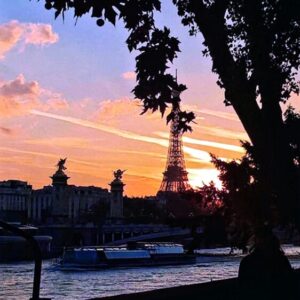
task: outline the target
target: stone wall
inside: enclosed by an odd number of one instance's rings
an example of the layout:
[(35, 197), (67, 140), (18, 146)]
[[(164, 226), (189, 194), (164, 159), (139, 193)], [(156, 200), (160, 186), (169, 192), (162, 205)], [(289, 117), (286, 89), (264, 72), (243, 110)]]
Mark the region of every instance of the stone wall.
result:
[[(189, 285), (181, 286), (150, 291), (138, 293), (121, 295), (101, 298), (100, 300), (167, 300), (191, 300), (195, 299), (208, 300), (233, 300), (242, 299), (238, 295), (238, 282), (236, 277), (231, 279), (221, 280), (211, 282)], [(298, 287), (300, 290), (300, 269), (296, 270), (297, 279), (299, 279), (299, 283)], [(96, 300), (100, 298), (93, 298), (92, 300)]]

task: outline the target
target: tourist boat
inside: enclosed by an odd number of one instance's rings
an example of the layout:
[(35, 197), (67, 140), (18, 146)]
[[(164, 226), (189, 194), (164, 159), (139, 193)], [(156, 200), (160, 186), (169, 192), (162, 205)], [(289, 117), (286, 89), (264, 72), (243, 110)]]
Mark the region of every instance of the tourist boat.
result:
[(87, 246), (83, 247), (69, 247), (65, 248), (61, 261), (59, 263), (59, 269), (62, 270), (87, 269), (96, 269), (118, 267), (137, 267), (152, 266), (171, 265), (188, 264), (196, 262), (196, 256), (192, 254), (186, 254), (181, 244), (167, 243), (131, 243), (126, 246), (112, 247), (95, 246), (91, 247)]

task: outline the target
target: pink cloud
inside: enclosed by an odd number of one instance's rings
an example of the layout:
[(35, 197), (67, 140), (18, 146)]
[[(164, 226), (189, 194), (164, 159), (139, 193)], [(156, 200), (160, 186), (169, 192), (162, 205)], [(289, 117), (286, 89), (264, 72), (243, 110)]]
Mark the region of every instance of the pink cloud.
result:
[(0, 81), (0, 115), (8, 117), (22, 114), (27, 113), (30, 109), (38, 108), (46, 111), (51, 110), (55, 111), (69, 108), (69, 104), (65, 98), (59, 93), (48, 90), (41, 87), (37, 81), (26, 81), (26, 80), (22, 73), (13, 80), (7, 81)]
[[(162, 118), (161, 114), (158, 112), (153, 113), (149, 111), (143, 115), (140, 114), (143, 110), (143, 105), (142, 101), (138, 99), (134, 99), (127, 97), (116, 99), (102, 100), (90, 115), (91, 115), (90, 120), (103, 123), (110, 126), (121, 127), (128, 130), (134, 130), (142, 134), (144, 132), (160, 131), (166, 129), (166, 120)], [(82, 115), (83, 118), (86, 118), (86, 115)], [(87, 108), (84, 109), (87, 111)]]
[(30, 44), (37, 45), (41, 45), (52, 44), (57, 42), (59, 38), (57, 34), (52, 31), (52, 26), (48, 24), (35, 23), (21, 23), (15, 20), (14, 20), (7, 23), (0, 25), (0, 59), (4, 58), (6, 54), (20, 42), (22, 42), (26, 45)]
[(23, 74), (19, 74), (15, 80), (9, 81), (5, 83), (0, 86), (0, 95), (6, 97), (22, 97), (35, 98), (39, 95), (40, 91), (40, 89), (39, 85), (36, 81), (26, 82), (24, 77)]
[(48, 105), (50, 109), (59, 110), (69, 108), (69, 105), (66, 99), (62, 98), (58, 97), (54, 97), (47, 100), (46, 104)]
[(27, 101), (26, 103), (21, 104), (18, 100), (11, 98), (0, 96), (0, 116), (5, 116), (5, 117), (9, 116), (22, 114), (24, 111), (34, 106), (32, 102)]
[(57, 42), (58, 40), (58, 35), (52, 31), (52, 26), (48, 24), (43, 24), (39, 23), (35, 24), (33, 23), (29, 23), (22, 26), (26, 27), (25, 28), (25, 30), (24, 39), (26, 44), (42, 45), (47, 44), (52, 44)]
[(21, 73), (16, 79), (9, 81), (0, 83), (0, 115), (4, 116), (8, 116), (21, 114), (30, 109), (39, 105), (39, 101), (40, 89), (39, 84), (35, 81), (27, 82)]
[(126, 79), (127, 80), (135, 80), (136, 78), (136, 73), (131, 71), (127, 71), (129, 72), (126, 72), (122, 74), (122, 78)]
[[(101, 101), (98, 108), (94, 114), (94, 119), (103, 121), (104, 122), (111, 122), (113, 123), (118, 122), (122, 119), (126, 118), (128, 121), (132, 121), (134, 118), (139, 117), (143, 110), (143, 105), (142, 100), (125, 97), (124, 98), (104, 100)], [(165, 127), (166, 122), (162, 118), (161, 114), (158, 112), (152, 113), (151, 111), (147, 111), (140, 119), (143, 121), (148, 122), (148, 120), (156, 121), (158, 120)], [(169, 109), (166, 110), (169, 112)]]
[(1, 25), (0, 26), (0, 58), (3, 58), (6, 53), (12, 49), (21, 38), (21, 37), (23, 33), (23, 29), (17, 21), (11, 21), (11, 22)]
[(43, 105), (43, 110), (58, 110), (65, 109), (69, 108), (69, 104), (66, 99), (65, 99), (61, 93), (54, 92), (50, 90), (45, 89), (41, 89), (41, 98), (44, 104)]

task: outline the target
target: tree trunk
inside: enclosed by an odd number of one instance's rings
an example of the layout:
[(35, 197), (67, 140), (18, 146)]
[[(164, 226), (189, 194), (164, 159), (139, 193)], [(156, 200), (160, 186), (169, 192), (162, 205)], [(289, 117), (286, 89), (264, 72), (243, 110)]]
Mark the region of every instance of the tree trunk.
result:
[[(236, 63), (229, 49), (225, 21), (225, 14), (227, 6), (225, 1), (217, 1), (215, 6), (208, 8), (204, 5), (202, 1), (194, 1), (194, 5), (195, 21), (203, 35), (205, 44), (208, 48), (213, 64), (213, 69), (218, 75), (225, 91), (225, 100), (232, 105), (243, 125), (255, 149), (257, 159), (260, 165), (263, 184), (266, 190), (266, 198), (267, 206), (276, 206), (285, 219), (293, 215), (300, 215), (296, 200), (297, 198), (297, 177), (295, 173), (287, 139), (285, 134), (282, 113), (280, 108), (279, 101), (281, 87), (279, 82), (274, 82), (273, 71), (267, 69), (268, 73), (262, 72), (264, 75), (259, 83), (264, 85), (264, 91), (262, 95), (262, 109), (258, 106), (256, 97), (256, 90), (257, 82), (252, 82), (247, 76), (245, 68)], [(263, 67), (258, 61), (257, 63), (259, 69)], [(266, 79), (265, 74), (271, 75)]]

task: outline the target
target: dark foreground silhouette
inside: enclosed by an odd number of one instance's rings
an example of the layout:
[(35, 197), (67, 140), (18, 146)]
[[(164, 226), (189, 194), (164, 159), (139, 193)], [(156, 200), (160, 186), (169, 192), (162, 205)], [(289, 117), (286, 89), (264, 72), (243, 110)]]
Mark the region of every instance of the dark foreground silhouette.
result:
[(239, 299), (261, 299), (265, 300), (274, 299), (284, 299), (288, 300), (293, 299), (300, 299), (297, 289), (297, 284), (294, 271), (280, 246), (279, 240), (275, 236), (269, 228), (259, 228), (254, 235), (254, 247), (250, 254), (243, 258), (240, 264), (239, 273)]

